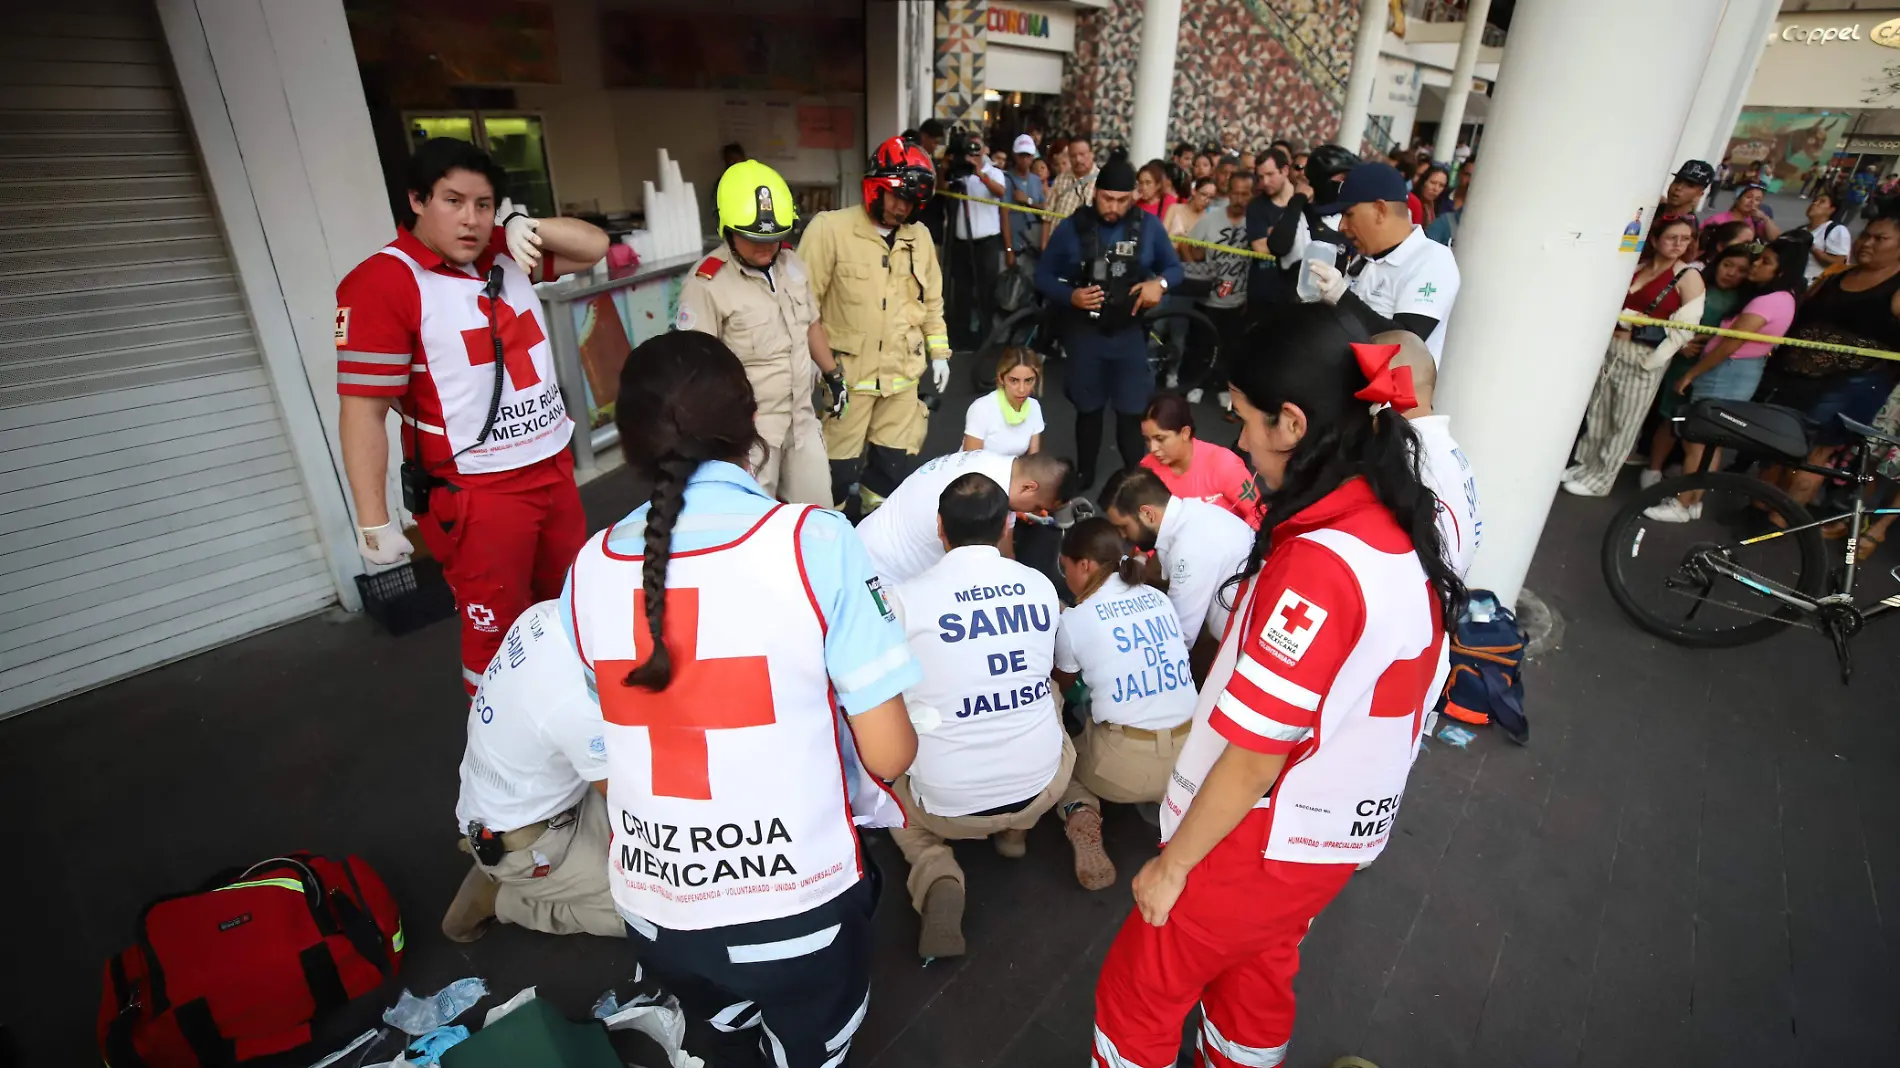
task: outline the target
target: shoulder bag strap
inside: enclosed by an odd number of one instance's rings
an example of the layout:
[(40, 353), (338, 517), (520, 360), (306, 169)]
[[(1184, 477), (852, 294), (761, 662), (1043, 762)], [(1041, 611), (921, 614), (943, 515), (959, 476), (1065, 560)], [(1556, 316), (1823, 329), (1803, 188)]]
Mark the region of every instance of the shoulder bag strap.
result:
[(1659, 308), (1661, 303), (1676, 287), (1681, 277), (1689, 268), (1680, 266), (1665, 286), (1646, 309), (1645, 316), (1654, 317), (1654, 312)]

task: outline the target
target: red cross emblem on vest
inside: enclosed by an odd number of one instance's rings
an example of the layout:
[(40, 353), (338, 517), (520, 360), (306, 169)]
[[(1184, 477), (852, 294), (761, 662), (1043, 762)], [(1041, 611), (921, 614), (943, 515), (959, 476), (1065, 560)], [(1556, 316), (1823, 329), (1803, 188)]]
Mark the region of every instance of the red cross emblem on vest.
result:
[(597, 660), (596, 675), (603, 717), (608, 723), (648, 728), (651, 756), (652, 791), (656, 796), (711, 800), (707, 732), (769, 725), (776, 722), (767, 658), (759, 655), (700, 659), (698, 650), (700, 589), (685, 587), (668, 590), (663, 628), (673, 667), (671, 684), (661, 693), (622, 684), (626, 674), (652, 654), (643, 590), (634, 592), (635, 661)]
[[(546, 339), (535, 315), (519, 316), (506, 301), (502, 299), (495, 308), (495, 329), (502, 342), (504, 362), (511, 387), (519, 392), (541, 382), (529, 350)], [(483, 366), (494, 362), (494, 346), (487, 324), (477, 328), (461, 331), (471, 366)], [(485, 295), (478, 297), (478, 309), (485, 319), (489, 313), (490, 301)]]

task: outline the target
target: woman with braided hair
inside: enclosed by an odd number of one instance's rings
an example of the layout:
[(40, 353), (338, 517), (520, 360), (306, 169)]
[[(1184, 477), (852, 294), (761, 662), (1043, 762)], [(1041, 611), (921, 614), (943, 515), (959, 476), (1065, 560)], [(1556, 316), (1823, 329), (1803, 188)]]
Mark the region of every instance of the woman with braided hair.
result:
[(1409, 370), (1392, 366), (1393, 346), (1373, 345), (1356, 322), (1320, 304), (1288, 305), (1248, 338), (1233, 364), (1234, 405), (1244, 424), (1239, 445), (1250, 454), (1269, 497), (1248, 565), (1226, 590), (1234, 609), (1169, 781), (1160, 816), (1164, 849), (1131, 882), (1136, 905), (1107, 955), (1096, 993), (1095, 1065), (1108, 1068), (1175, 1063), (1185, 1014), (1200, 1004), (1199, 1064), (1276, 1065), (1284, 1060), (1294, 1021), (1293, 983), (1301, 939), (1356, 869), (1378, 856), (1390, 837), (1423, 721), (1446, 671), (1446, 633), (1463, 607), (1465, 591), (1442, 551), (1434, 495), (1420, 477), (1416, 436), (1400, 413), (1418, 405)]
[(639, 345), (621, 372), (616, 418), (627, 465), (653, 486), (648, 502), (586, 543), (569, 573), (562, 613), (599, 700), (608, 769), (605, 791), (613, 835), (607, 864), (610, 890), (644, 966), (678, 997), (694, 1024), (687, 1043), (716, 1064), (724, 1055), (811, 1068), (840, 1061), (865, 1013), (877, 872), (855, 829), (901, 822), (901, 810), (882, 784), (908, 768), (917, 744), (900, 693), (921, 677), (854, 531), (838, 513), (778, 503), (750, 474), (765, 447), (754, 431), (755, 400), (740, 360), (711, 334), (671, 331)]

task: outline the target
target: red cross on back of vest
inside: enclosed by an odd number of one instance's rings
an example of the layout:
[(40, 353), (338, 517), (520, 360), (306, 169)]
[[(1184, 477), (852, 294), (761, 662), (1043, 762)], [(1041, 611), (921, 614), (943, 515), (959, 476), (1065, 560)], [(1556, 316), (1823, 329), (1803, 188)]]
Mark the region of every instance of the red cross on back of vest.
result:
[(671, 684), (661, 693), (623, 684), (622, 679), (652, 653), (643, 591), (635, 590), (633, 620), (636, 660), (598, 660), (595, 667), (602, 711), (607, 723), (648, 728), (652, 767), (652, 792), (657, 796), (711, 800), (708, 731), (772, 725), (776, 719), (766, 655), (699, 658), (699, 588), (685, 587), (667, 590), (664, 630), (673, 668)]
[[(530, 354), (530, 349), (546, 339), (535, 316), (521, 316), (503, 299), (495, 307), (495, 329), (502, 342), (504, 363), (511, 386), (518, 391), (537, 385), (541, 381)], [(461, 331), (471, 366), (483, 366), (494, 362), (494, 346), (487, 324), (473, 329)], [(486, 295), (478, 297), (478, 308), (485, 319), (489, 313), (490, 301)]]

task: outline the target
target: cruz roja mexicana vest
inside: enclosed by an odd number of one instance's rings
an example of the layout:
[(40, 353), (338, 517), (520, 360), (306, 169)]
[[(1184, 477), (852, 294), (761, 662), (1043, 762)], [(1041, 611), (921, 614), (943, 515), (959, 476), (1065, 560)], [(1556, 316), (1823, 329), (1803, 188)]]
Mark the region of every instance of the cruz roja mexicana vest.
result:
[(700, 930), (797, 915), (830, 900), (856, 883), (862, 874), (852, 803), (872, 814), (861, 821), (874, 827), (902, 823), (895, 800), (864, 772), (831, 699), (821, 612), (806, 588), (797, 531), (811, 509), (780, 506), (737, 541), (703, 551), (676, 553), (669, 562), (665, 627), (674, 669), (672, 684), (659, 694), (623, 684), (624, 677), (650, 651), (639, 558), (607, 549), (608, 528), (582, 548), (572, 574), (578, 647), (596, 673), (608, 753), (612, 831), (609, 882), (619, 912), (671, 930)]

